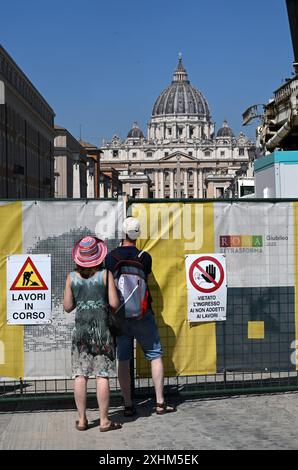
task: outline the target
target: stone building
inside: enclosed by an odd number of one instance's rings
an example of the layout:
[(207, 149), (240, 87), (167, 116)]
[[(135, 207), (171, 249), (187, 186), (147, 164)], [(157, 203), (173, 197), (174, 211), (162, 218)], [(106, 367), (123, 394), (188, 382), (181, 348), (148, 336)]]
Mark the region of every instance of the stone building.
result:
[(87, 158), (87, 198), (99, 198), (100, 194), (99, 195), (100, 187), (99, 179), (100, 171), (100, 158), (101, 150), (96, 146), (88, 142), (81, 140), (79, 140), (80, 145), (84, 148)]
[(55, 197), (59, 198), (108, 198), (117, 197), (122, 191), (122, 185), (118, 178), (118, 172), (109, 166), (105, 166), (101, 167), (100, 160), (101, 150), (94, 145), (83, 140), (77, 140), (68, 130), (61, 126), (55, 125), (55, 130), (56, 134), (54, 142), (55, 148), (54, 152), (55, 156)]
[(210, 110), (206, 99), (200, 91), (190, 83), (187, 73), (183, 65), (181, 56), (177, 65), (171, 84), (162, 91), (154, 104), (147, 131), (147, 139), (136, 122), (128, 133), (127, 138), (123, 141), (115, 134), (110, 142), (104, 142), (102, 148), (102, 162), (118, 170), (120, 174), (119, 178), (123, 184), (123, 190), (129, 195), (135, 197), (176, 198), (215, 198), (222, 197), (242, 164), (249, 161), (248, 150), (253, 144), (243, 133), (236, 137), (225, 119), (219, 130), (215, 134), (215, 125), (211, 118)]
[(75, 139), (68, 130), (61, 126), (55, 125), (55, 133), (56, 133), (54, 142), (55, 148), (54, 152), (55, 158), (54, 168), (55, 170), (55, 192), (54, 194), (56, 198), (87, 198), (87, 157), (85, 149), (78, 140)]
[(0, 198), (49, 198), (54, 196), (54, 152), (53, 148), (54, 140), (54, 111), (2, 46), (0, 44)]
[(119, 179), (119, 172), (112, 167), (106, 166), (101, 164), (100, 179), (100, 198), (112, 198), (117, 197), (121, 195), (123, 191), (123, 187), (122, 183)]

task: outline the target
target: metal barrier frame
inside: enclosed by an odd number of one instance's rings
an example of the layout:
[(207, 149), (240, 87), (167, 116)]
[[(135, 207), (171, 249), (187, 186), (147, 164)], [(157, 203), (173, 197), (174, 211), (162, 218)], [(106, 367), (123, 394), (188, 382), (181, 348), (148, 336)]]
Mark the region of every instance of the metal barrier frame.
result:
[[(186, 397), (195, 396), (199, 397), (257, 393), (272, 393), (298, 390), (298, 371), (254, 372), (232, 372), (224, 369), (223, 372), (211, 375), (187, 376), (165, 377), (165, 391), (166, 395)], [(58, 379), (26, 380), (0, 380), (0, 403), (8, 402), (34, 400), (60, 400), (73, 398), (73, 380), (69, 378)], [(148, 203), (152, 204), (171, 203), (181, 203), (185, 204), (194, 203), (204, 204), (211, 203), (237, 204), (242, 203), (273, 203), (298, 202), (298, 198), (294, 199), (184, 199), (177, 198), (171, 199), (135, 199), (129, 197), (125, 199), (127, 215), (131, 215), (131, 206), (135, 203)], [(152, 379), (136, 378), (135, 358), (131, 364), (132, 375), (131, 380), (133, 392), (136, 398), (152, 396), (154, 392)], [(121, 392), (118, 379), (110, 379), (111, 393), (112, 397), (121, 398)], [(88, 387), (91, 396), (96, 396), (96, 385), (94, 379), (90, 379)], [(97, 201), (115, 201), (115, 198), (107, 198), (103, 199), (75, 199), (80, 202)], [(67, 201), (67, 199), (46, 199), (52, 202)], [(34, 199), (24, 199), (24, 201), (47, 201), (44, 199)], [(11, 199), (4, 202), (20, 201), (15, 199)]]

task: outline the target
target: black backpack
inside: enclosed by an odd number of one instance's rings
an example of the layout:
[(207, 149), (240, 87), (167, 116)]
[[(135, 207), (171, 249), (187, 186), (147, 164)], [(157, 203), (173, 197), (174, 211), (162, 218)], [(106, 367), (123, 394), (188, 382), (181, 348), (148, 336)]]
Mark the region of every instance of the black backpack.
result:
[(128, 259), (123, 259), (117, 252), (111, 254), (117, 262), (113, 271), (113, 275), (118, 292), (120, 303), (120, 307), (116, 310), (123, 314), (125, 318), (134, 319), (142, 319), (146, 314), (148, 310), (150, 296), (147, 281), (147, 276), (142, 261), (142, 257), (145, 252), (141, 250), (134, 258)]

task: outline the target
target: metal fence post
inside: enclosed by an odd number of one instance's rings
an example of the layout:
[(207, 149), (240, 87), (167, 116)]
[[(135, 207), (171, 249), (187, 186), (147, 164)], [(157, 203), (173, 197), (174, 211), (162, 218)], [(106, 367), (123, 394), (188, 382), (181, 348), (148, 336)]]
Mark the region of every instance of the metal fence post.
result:
[(133, 399), (135, 396), (135, 370), (134, 349), (134, 340), (135, 339), (131, 338), (131, 347), (133, 352), (132, 357), (130, 361), (130, 375), (131, 393), (131, 398)]
[(224, 384), (226, 385), (227, 378), (226, 363), (226, 333), (225, 322), (223, 322), (223, 355), (224, 373)]
[(20, 394), (23, 395), (24, 389), (24, 385), (22, 377), (19, 378), (20, 388)]

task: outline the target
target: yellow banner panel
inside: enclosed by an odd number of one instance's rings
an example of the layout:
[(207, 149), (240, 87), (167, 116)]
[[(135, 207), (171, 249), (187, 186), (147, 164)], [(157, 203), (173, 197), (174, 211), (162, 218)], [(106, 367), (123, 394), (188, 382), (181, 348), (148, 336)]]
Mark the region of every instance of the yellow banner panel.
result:
[[(153, 307), (161, 338), (164, 354), (165, 376), (212, 374), (216, 372), (216, 334), (215, 323), (189, 323), (187, 317), (187, 295), (185, 265), (185, 254), (214, 253), (214, 238), (213, 207), (212, 203), (206, 204), (191, 203), (187, 204), (168, 202), (170, 203), (137, 203), (132, 205), (132, 215), (140, 219), (142, 230), (141, 238), (138, 242), (138, 248), (148, 251), (151, 255), (153, 260), (153, 273), (150, 277), (149, 284), (150, 291), (153, 298)], [(147, 377), (151, 376), (150, 365), (144, 358), (142, 351), (138, 347), (137, 352), (137, 373), (139, 377)]]
[(0, 251), (0, 376), (5, 377), (19, 378), (24, 376), (24, 339), (23, 326), (17, 325), (7, 325), (6, 320), (6, 256), (13, 254), (18, 254), (22, 253), (22, 202), (15, 202), (0, 206), (0, 224), (1, 228)]

